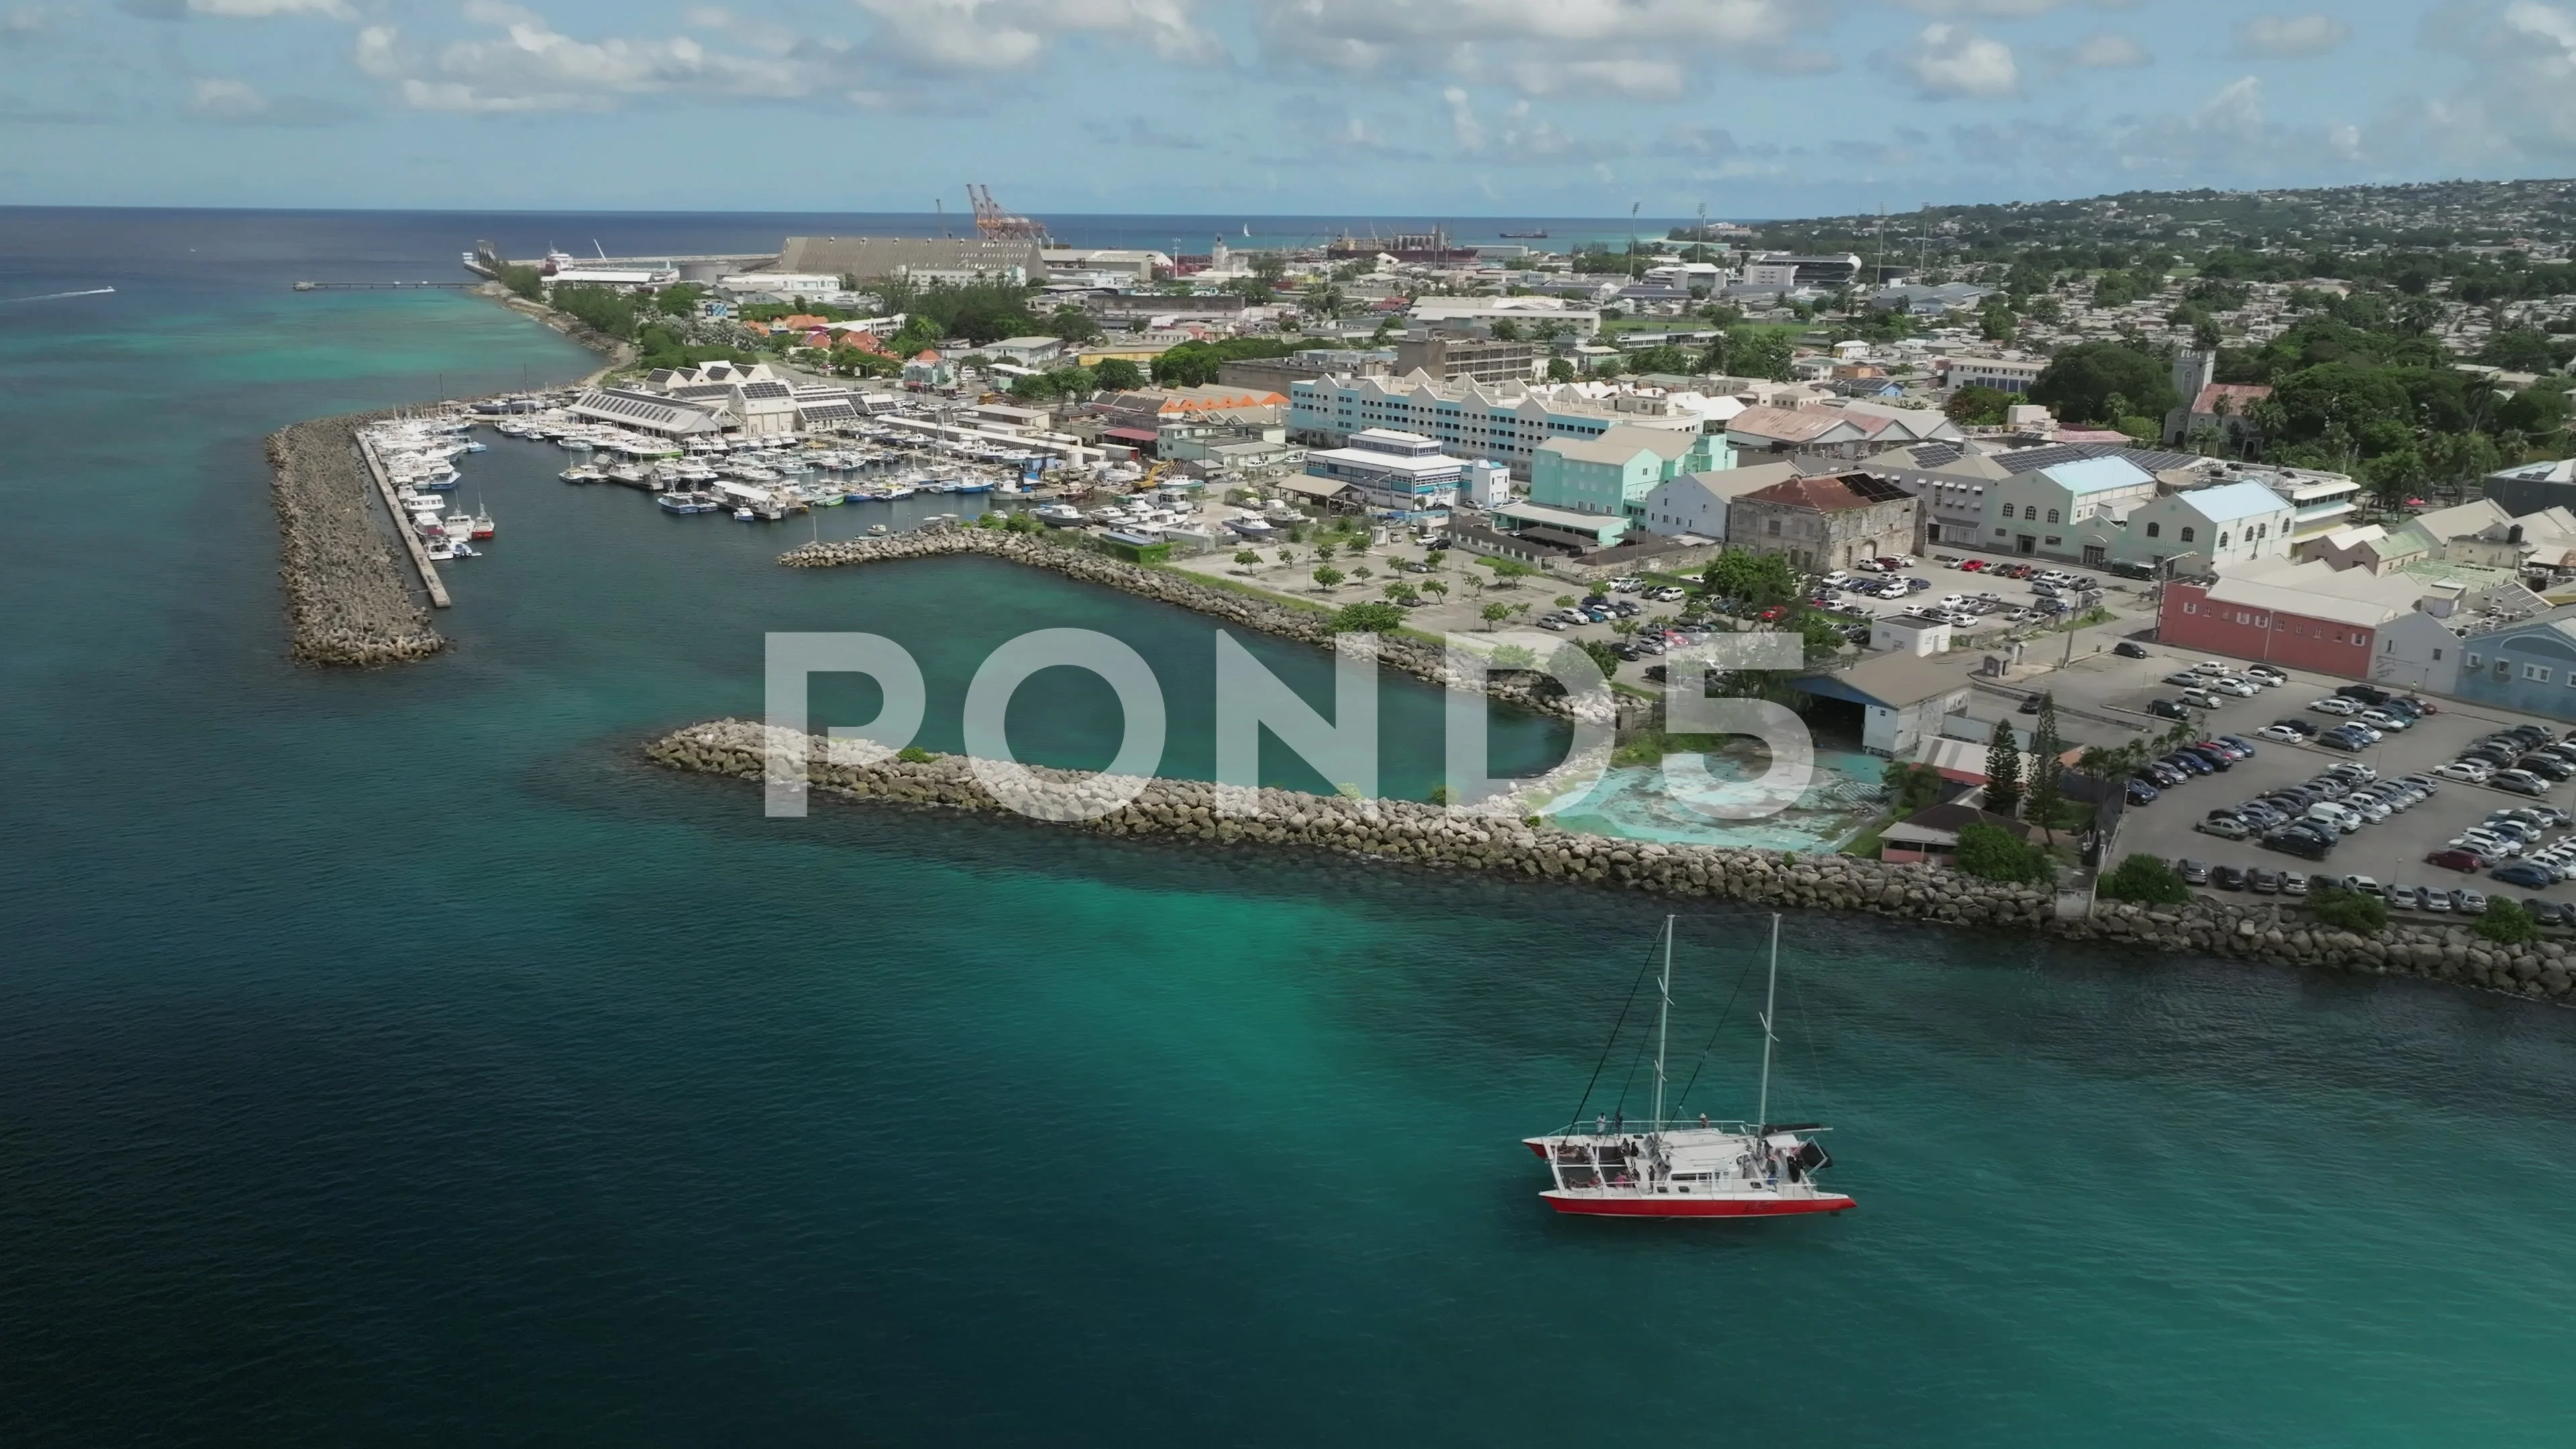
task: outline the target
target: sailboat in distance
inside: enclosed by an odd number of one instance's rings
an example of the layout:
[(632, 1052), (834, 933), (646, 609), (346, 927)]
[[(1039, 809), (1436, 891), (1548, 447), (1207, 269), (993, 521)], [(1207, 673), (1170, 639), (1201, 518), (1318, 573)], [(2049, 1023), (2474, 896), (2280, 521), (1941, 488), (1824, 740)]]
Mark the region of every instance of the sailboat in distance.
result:
[(1558, 1213), (1612, 1217), (1693, 1218), (1761, 1217), (1843, 1212), (1857, 1205), (1851, 1197), (1821, 1187), (1814, 1175), (1832, 1165), (1831, 1155), (1808, 1135), (1825, 1129), (1818, 1124), (1771, 1124), (1767, 1119), (1775, 1024), (1780, 916), (1772, 917), (1768, 984), (1760, 1022), (1765, 1039), (1757, 1111), (1752, 1122), (1668, 1121), (1664, 1119), (1674, 919), (1665, 922), (1656, 1029), (1653, 1117), (1632, 1123), (1619, 1114), (1598, 1115), (1590, 1132), (1571, 1124), (1561, 1133), (1523, 1139), (1532, 1152), (1548, 1163), (1555, 1185), (1540, 1195)]

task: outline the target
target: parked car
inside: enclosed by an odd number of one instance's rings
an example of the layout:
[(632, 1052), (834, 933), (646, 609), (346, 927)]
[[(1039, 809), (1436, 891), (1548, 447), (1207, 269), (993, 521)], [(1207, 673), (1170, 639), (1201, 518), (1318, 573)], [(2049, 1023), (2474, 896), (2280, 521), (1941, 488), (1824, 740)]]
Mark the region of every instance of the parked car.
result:
[(2282, 874), (2266, 867), (2256, 866), (2247, 871), (2247, 887), (2253, 894), (2278, 894), (2282, 887)]
[(2282, 882), (2282, 894), (2292, 896), (2303, 896), (2308, 893), (2310, 886), (2310, 878), (2306, 873), (2295, 870), (2283, 871)]
[(2128, 658), (2149, 658), (2149, 651), (2142, 645), (2133, 641), (2123, 640), (2114, 646), (2113, 651), (2115, 655)]
[(2488, 899), (2481, 892), (2466, 888), (2459, 888), (2449, 892), (2453, 910), (2459, 913), (2473, 915), (2484, 914), (2488, 908)]
[(2161, 793), (2158, 787), (2144, 779), (2132, 776), (2125, 783), (2126, 798), (2129, 805), (2140, 806), (2151, 804), (2159, 798)]
[(2257, 663), (2247, 666), (2243, 672), (2249, 676), (2262, 680), (2269, 684), (2275, 685), (2287, 683), (2289, 678), (2286, 672), (2268, 664)]
[(2160, 718), (2175, 719), (2187, 719), (2191, 717), (2188, 708), (2178, 701), (2160, 698), (2151, 701), (2147, 709), (2150, 714)]
[(2393, 884), (2387, 888), (2386, 897), (2391, 909), (2408, 910), (2418, 909), (2423, 895), (2412, 885)]
[(2211, 872), (2211, 883), (2214, 888), (2222, 890), (2239, 891), (2245, 889), (2247, 880), (2246, 872), (2242, 868), (2231, 865), (2219, 865)]
[(2197, 708), (2211, 710), (2222, 708), (2224, 702), (2218, 697), (2206, 691), (2197, 689), (2185, 689), (2180, 697), (2184, 704)]
[(2487, 867), (2489, 858), (2474, 850), (2464, 847), (2446, 847), (2429, 853), (2424, 859), (2427, 864), (2465, 873), (2473, 873)]
[(2256, 738), (2282, 743), (2301, 743), (2305, 737), (2299, 733), (2280, 725), (2271, 725), (2255, 731)]
[(2338, 695), (2318, 699), (2307, 706), (2311, 711), (2335, 715), (2357, 715), (2365, 707), (2351, 699)]
[(2228, 840), (2243, 840), (2251, 833), (2245, 824), (2235, 818), (2223, 817), (2204, 819), (2195, 824), (2194, 830)]
[(2517, 769), (2507, 769), (2497, 773), (2488, 783), (2491, 787), (2521, 794), (2536, 796), (2545, 794), (2549, 783), (2528, 771)]
[(2203, 885), (2209, 883), (2209, 866), (2205, 862), (2183, 857), (2175, 862), (2175, 868), (2185, 883), (2191, 885)]
[(2517, 861), (2494, 867), (2487, 872), (2489, 878), (2504, 883), (2536, 889), (2557, 883), (2555, 874), (2546, 868), (2530, 862)]
[(2285, 717), (2274, 722), (2275, 727), (2291, 731), (2303, 738), (2312, 738), (2321, 731), (2321, 725), (2296, 717)]
[(2554, 927), (2569, 924), (2569, 907), (2543, 898), (2533, 897), (2523, 900), (2523, 907), (2539, 925)]

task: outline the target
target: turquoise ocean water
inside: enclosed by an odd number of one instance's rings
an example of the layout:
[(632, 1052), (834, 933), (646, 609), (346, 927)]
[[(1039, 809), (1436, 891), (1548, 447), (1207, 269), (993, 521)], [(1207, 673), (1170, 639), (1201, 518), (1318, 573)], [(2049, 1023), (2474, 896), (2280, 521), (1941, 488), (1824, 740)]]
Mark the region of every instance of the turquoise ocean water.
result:
[[(1648, 902), (1297, 859), (1130, 846), (1014, 824), (844, 807), (768, 822), (751, 790), (644, 768), (634, 747), (669, 724), (756, 708), (762, 630), (872, 628), (912, 644), (932, 679), (932, 746), (982, 649), (1036, 623), (1107, 628), (1147, 653), (1173, 702), (1173, 769), (1205, 768), (1211, 640), (1199, 618), (972, 562), (804, 575), (767, 562), (801, 530), (660, 517), (625, 489), (565, 487), (548, 450), (500, 445), (467, 465), (503, 536), (454, 572), (453, 655), (404, 671), (321, 675), (284, 662), (259, 436), (305, 415), (573, 374), (588, 358), (502, 311), (455, 297), (292, 295), (285, 280), (369, 268), (437, 276), (475, 220), (0, 213), (0, 298), (114, 284), (114, 297), (0, 305), (0, 699), (0, 1443), (1504, 1443), (1749, 1433), (1875, 1445), (2564, 1444), (2576, 1018), (2497, 998), (1823, 917), (1789, 919), (1781, 1111), (1824, 1118), (1857, 1212), (1835, 1221), (1679, 1229), (1557, 1221), (1518, 1137), (1564, 1119), (1661, 916)], [(1705, 910), (1684, 918), (1677, 1037), (1690, 1061), (1757, 953), (1758, 917)], [(1093, 764), (1108, 754), (1108, 695), (1041, 675), (1012, 717), (1030, 756)], [(1430, 781), (1429, 698), (1390, 681), (1391, 789)], [(1738, 1009), (1689, 1106), (1749, 1112), (1753, 1049)], [(1497, 757), (1535, 767), (1554, 740), (1539, 724), (1499, 722)], [(1318, 688), (1322, 661), (1253, 639), (1283, 676)]]

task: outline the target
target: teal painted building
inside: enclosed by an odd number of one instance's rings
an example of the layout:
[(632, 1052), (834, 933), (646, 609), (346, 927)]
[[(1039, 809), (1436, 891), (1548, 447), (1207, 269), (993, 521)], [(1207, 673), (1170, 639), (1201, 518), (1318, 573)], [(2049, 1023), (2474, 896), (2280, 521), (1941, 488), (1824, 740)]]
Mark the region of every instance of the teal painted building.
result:
[(1597, 438), (1554, 438), (1539, 446), (1532, 454), (1528, 501), (1543, 507), (1600, 516), (1623, 518), (1633, 516), (1654, 489), (1683, 474), (1732, 467), (1733, 449), (1724, 435), (1622, 425), (1610, 428)]

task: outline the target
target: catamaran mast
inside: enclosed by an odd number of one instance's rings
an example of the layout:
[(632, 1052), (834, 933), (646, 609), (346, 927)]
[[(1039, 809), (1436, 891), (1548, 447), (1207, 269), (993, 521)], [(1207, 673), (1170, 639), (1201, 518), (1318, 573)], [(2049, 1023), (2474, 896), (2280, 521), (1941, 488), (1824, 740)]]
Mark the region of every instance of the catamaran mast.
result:
[(1659, 1131), (1663, 1122), (1664, 1098), (1666, 1082), (1666, 1047), (1668, 1036), (1673, 935), (1675, 918), (1668, 915), (1660, 990), (1661, 999), (1659, 1010), (1657, 1059), (1655, 1069), (1654, 1130)]
[(1768, 1132), (1768, 1091), (1774, 1042), (1773, 1023), (1776, 995), (1780, 915), (1774, 913), (1771, 937), (1769, 970), (1765, 1006), (1761, 1019), (1764, 1036), (1764, 1045), (1759, 1099), (1756, 1124), (1757, 1131)]

